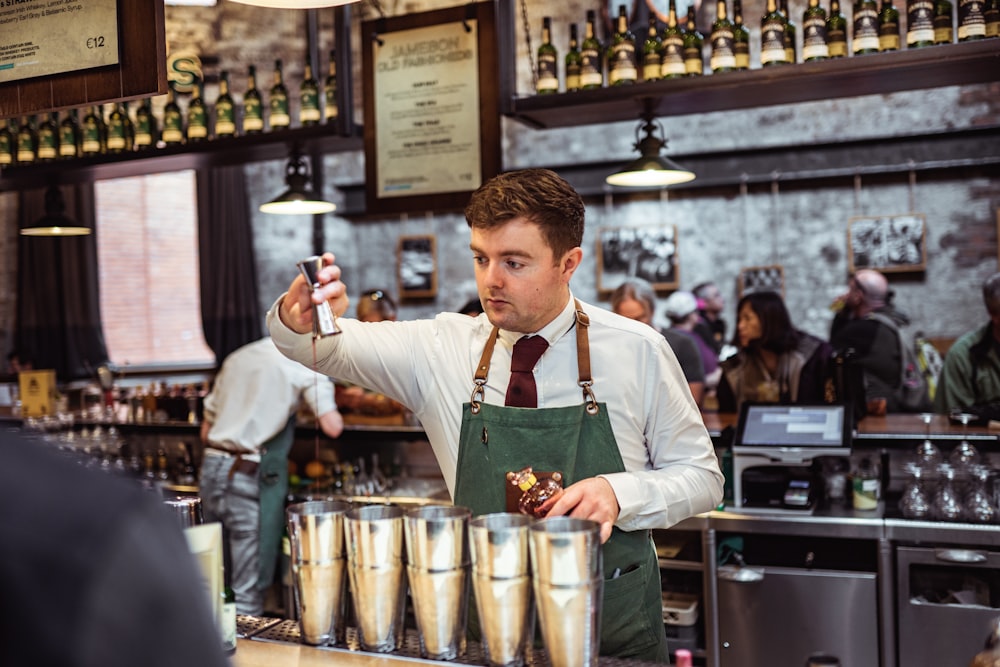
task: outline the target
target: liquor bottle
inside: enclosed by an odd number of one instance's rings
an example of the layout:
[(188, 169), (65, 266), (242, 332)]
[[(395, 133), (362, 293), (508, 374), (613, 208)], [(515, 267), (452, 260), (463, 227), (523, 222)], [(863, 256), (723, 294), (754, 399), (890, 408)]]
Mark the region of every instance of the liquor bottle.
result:
[(269, 129), (273, 131), (288, 128), (290, 124), (289, 105), (287, 90), (283, 82), (282, 65), (281, 59), (277, 59), (274, 66), (273, 83), (269, 93)]
[(963, 42), (986, 38), (986, 27), (983, 9), (984, 0), (958, 0), (958, 7), (957, 11), (958, 19), (958, 41)]
[(687, 76), (702, 76), (704, 67), (703, 58), (703, 35), (697, 30), (695, 8), (692, 4), (688, 9), (686, 27), (682, 33), (684, 63)]
[(537, 61), (536, 94), (550, 94), (559, 92), (558, 65), (558, 51), (551, 42), (551, 17), (543, 17), (542, 41), (537, 51)]
[(248, 72), (248, 87), (243, 100), (243, 125), (242, 123), (243, 134), (256, 134), (262, 132), (264, 127), (262, 101), (261, 96), (256, 86), (256, 67), (250, 64)]
[(312, 66), (310, 62), (306, 62), (304, 68), (304, 74), (300, 89), (299, 100), (300, 104), (299, 111), (299, 118), (300, 126), (309, 126), (318, 124), (322, 119), (321, 110), (319, 104), (319, 93), (318, 82), (313, 75)]
[(208, 139), (208, 113), (202, 95), (202, 85), (199, 81), (194, 87), (192, 93), (192, 97), (187, 108), (187, 142), (194, 143), (204, 141)]
[(787, 0), (780, 0), (779, 6), (779, 10), (785, 18), (784, 46), (786, 54), (786, 62), (794, 64), (798, 62), (797, 46), (796, 37), (797, 27), (792, 20), (791, 15), (788, 10)]
[(220, 74), (220, 83), (219, 94), (215, 103), (214, 137), (218, 138), (235, 136), (236, 130), (235, 104), (229, 89), (229, 72), (223, 70)]
[(337, 98), (337, 84), (335, 50), (331, 50), (329, 54), (329, 60), (328, 73), (325, 81), (324, 88), (326, 123), (333, 123), (338, 119), (339, 113)]
[(0, 119), (0, 166), (9, 165), (14, 164), (14, 157), (16, 150), (16, 139), (9, 126), (9, 121), (6, 119)]
[(129, 111), (129, 105), (127, 101), (121, 103), (122, 107), (126, 144), (126, 151), (130, 152), (134, 150), (135, 131), (135, 127)]
[(831, 0), (830, 5), (830, 11), (827, 21), (827, 34), (828, 54), (830, 58), (836, 58), (847, 57), (848, 53), (847, 42), (847, 21), (841, 11), (839, 0)]
[(883, 52), (899, 50), (900, 46), (900, 36), (899, 13), (892, 3), (892, 0), (882, 0), (881, 7), (879, 13), (879, 51)]
[(829, 54), (827, 31), (827, 18), (826, 13), (819, 4), (819, 0), (809, 0), (809, 4), (803, 15), (803, 61), (822, 60), (827, 58)]
[(180, 108), (176, 101), (175, 94), (172, 86), (168, 86), (167, 101), (164, 107), (163, 116), (163, 126), (161, 137), (163, 141), (166, 145), (180, 145), (183, 141), (184, 136), (183, 129), (183, 119)]
[(562, 475), (558, 472), (554, 472), (551, 477), (547, 477), (540, 480), (536, 477), (531, 467), (527, 467), (517, 472), (507, 472), (506, 476), (508, 481), (522, 491), (518, 504), (518, 510), (523, 514), (540, 518), (546, 514), (538, 509), (544, 504), (547, 500), (560, 494), (563, 490), (561, 485)]
[(123, 153), (126, 149), (126, 129), (123, 114), (119, 104), (115, 104), (108, 118), (107, 141), (107, 151), (110, 153)]
[(157, 121), (153, 113), (151, 105), (151, 98), (145, 97), (137, 109), (135, 117), (135, 132), (134, 147), (138, 150), (144, 150), (156, 145), (158, 132)]
[(629, 30), (627, 11), (625, 5), (620, 5), (617, 20), (617, 26), (612, 38), (612, 42), (608, 50), (608, 76), (609, 84), (613, 86), (633, 84), (637, 81), (638, 73), (638, 66), (635, 35)]
[(78, 110), (74, 108), (68, 111), (66, 115), (59, 124), (59, 158), (68, 159), (79, 157), (81, 150), (81, 136), (78, 118)]
[(20, 125), (17, 134), (17, 142), (16, 159), (19, 164), (30, 164), (35, 162), (37, 158), (38, 136), (35, 127), (35, 117), (26, 115), (21, 117)]
[(731, 71), (736, 68), (736, 60), (734, 50), (734, 27), (732, 22), (728, 19), (725, 0), (717, 0), (717, 15), (716, 20), (713, 24), (710, 36), (711, 47), (710, 68), (713, 73)]
[(604, 83), (603, 66), (603, 49), (595, 34), (595, 10), (588, 10), (586, 16), (585, 38), (581, 45), (581, 88), (590, 89), (603, 87)]
[(733, 0), (734, 44), (733, 48), (735, 61), (737, 70), (748, 70), (750, 66), (750, 33), (743, 20), (741, 0)]
[(950, 0), (935, 0), (933, 12), (934, 44), (951, 44), (954, 40), (953, 17), (953, 6)]
[(58, 142), (59, 138), (58, 117), (58, 113), (54, 112), (50, 112), (40, 124), (38, 130), (38, 141), (37, 156), (39, 161), (50, 161), (55, 160), (58, 156)]
[(983, 11), (985, 22), (985, 32), (987, 38), (993, 38), (1000, 37), (1000, 0), (986, 0), (985, 6)]
[(654, 81), (660, 79), (660, 66), (662, 55), (662, 41), (659, 34), (656, 15), (651, 13), (648, 23), (647, 35), (643, 45), (642, 72), (642, 79), (645, 81)]
[(105, 149), (103, 131), (103, 122), (100, 117), (96, 106), (91, 106), (88, 112), (84, 117), (82, 125), (81, 151), (83, 155), (95, 155), (103, 153)]
[(222, 635), (223, 649), (226, 654), (233, 654), (237, 649), (237, 611), (235, 594), (230, 584), (226, 581), (222, 594), (222, 603), (220, 609), (220, 628)]
[(852, 46), (854, 55), (862, 55), (878, 52), (879, 45), (878, 16), (878, 8), (875, 0), (856, 0), (854, 5), (853, 28), (853, 42)]
[(776, 0), (767, 0), (767, 10), (762, 19), (761, 26), (761, 53), (760, 57), (762, 66), (767, 67), (788, 63), (784, 37), (786, 24), (785, 18), (778, 9)]
[(581, 80), (582, 58), (579, 47), (578, 40), (578, 31), (577, 24), (573, 23), (570, 26), (570, 34), (569, 47), (565, 57), (565, 87), (567, 92), (579, 91), (581, 87)]
[(907, 27), (906, 42), (907, 48), (920, 48), (934, 45), (934, 0), (907, 0)]
[(667, 23), (662, 34), (663, 51), (661, 61), (661, 78), (666, 79), (680, 78), (686, 75), (684, 59), (683, 33), (678, 24), (675, 0), (669, 0), (668, 17)]

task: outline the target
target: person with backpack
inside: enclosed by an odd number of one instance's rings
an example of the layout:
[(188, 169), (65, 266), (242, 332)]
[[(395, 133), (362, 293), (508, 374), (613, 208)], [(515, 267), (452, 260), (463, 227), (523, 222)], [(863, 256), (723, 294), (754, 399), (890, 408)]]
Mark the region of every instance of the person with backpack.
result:
[(946, 356), (935, 394), (935, 411), (943, 413), (959, 411), (975, 414), (981, 421), (1000, 420), (1000, 273), (995, 273), (986, 279), (982, 286), (983, 299), (989, 319), (986, 323), (964, 334), (951, 347)]
[(836, 354), (858, 369), (862, 386), (853, 391), (863, 392), (864, 400), (853, 401), (858, 405), (866, 406), (869, 413), (881, 412), (884, 398), (884, 412), (922, 412), (931, 408), (925, 377), (921, 373), (912, 349), (901, 329), (910, 320), (891, 305), (892, 293), (883, 274), (873, 269), (861, 269), (849, 279), (848, 291), (834, 302), (838, 311), (831, 328), (830, 342)]

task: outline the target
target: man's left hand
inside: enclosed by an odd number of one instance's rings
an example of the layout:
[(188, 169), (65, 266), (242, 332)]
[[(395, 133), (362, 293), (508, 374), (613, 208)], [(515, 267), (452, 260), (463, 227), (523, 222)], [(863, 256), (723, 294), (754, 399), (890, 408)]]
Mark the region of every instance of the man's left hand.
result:
[(604, 478), (597, 477), (582, 480), (569, 486), (562, 493), (547, 501), (540, 509), (547, 516), (559, 516), (564, 515), (598, 522), (601, 526), (600, 533), (602, 543), (606, 542), (611, 535), (614, 524), (620, 512), (620, 507), (612, 487)]

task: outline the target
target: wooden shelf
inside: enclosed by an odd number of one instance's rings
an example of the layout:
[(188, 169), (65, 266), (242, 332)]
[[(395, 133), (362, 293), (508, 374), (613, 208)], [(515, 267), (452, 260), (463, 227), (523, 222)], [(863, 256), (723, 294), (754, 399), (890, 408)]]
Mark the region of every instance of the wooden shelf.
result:
[(49, 183), (66, 184), (206, 167), (239, 164), (261, 161), (287, 159), (292, 145), (298, 145), (304, 154), (326, 154), (363, 149), (360, 127), (355, 127), (348, 135), (340, 134), (338, 125), (319, 125), (238, 137), (231, 137), (125, 153), (101, 155), (7, 167), (0, 172), (0, 191), (14, 190), (23, 187), (43, 187)]
[(537, 128), (568, 127), (638, 119), (647, 103), (659, 117), (742, 109), (957, 85), (1000, 82), (1000, 39), (985, 39), (970, 42), (735, 72), (731, 72), (550, 95), (537, 95), (513, 99), (509, 116)]

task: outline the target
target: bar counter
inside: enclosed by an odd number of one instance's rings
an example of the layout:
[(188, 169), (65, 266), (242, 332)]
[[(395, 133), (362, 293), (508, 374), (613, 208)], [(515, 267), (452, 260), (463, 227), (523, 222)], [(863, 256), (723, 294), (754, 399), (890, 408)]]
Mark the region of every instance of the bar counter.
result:
[(272, 642), (247, 639), (238, 639), (238, 646), (232, 662), (237, 667), (328, 667), (332, 664), (347, 667), (384, 667), (408, 664), (418, 664), (431, 665), (440, 663), (418, 659), (368, 653), (340, 649), (320, 648), (285, 642)]

